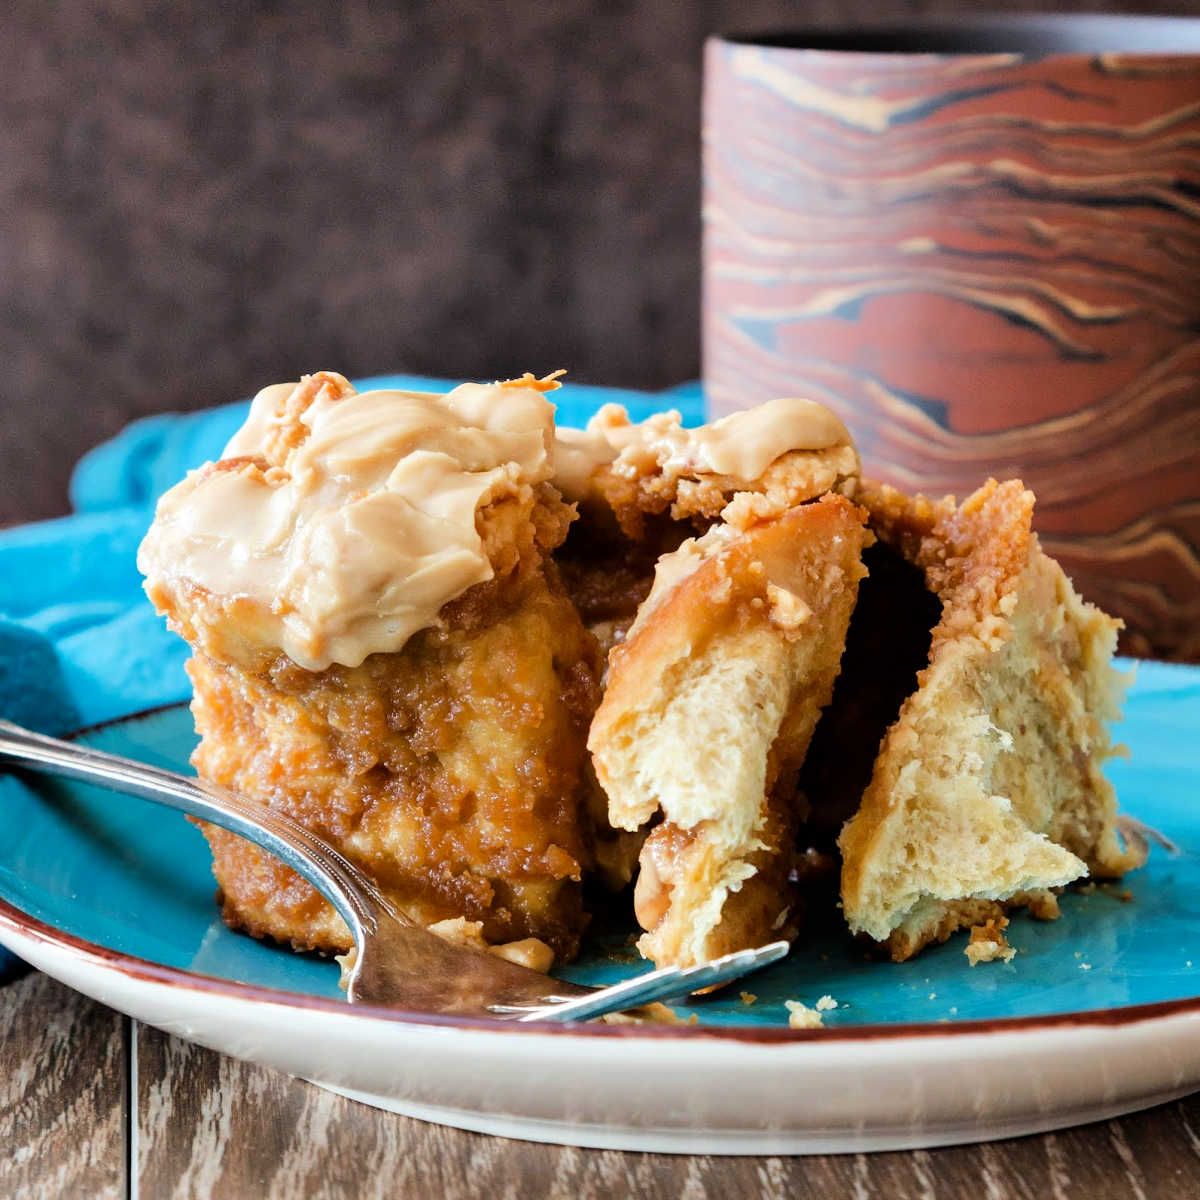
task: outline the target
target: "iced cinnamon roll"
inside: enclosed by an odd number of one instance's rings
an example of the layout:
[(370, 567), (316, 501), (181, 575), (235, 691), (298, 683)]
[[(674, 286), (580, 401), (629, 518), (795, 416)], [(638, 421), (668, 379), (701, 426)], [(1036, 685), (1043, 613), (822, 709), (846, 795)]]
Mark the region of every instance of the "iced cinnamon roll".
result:
[[(357, 392), (342, 376), (324, 372), (262, 391), (222, 459), (194, 472), (163, 497), (138, 557), (150, 598), (192, 648), (193, 712), (201, 741), (192, 761), (201, 775), (285, 811), (329, 840), (368, 872), (394, 901), (423, 922), (495, 944), (538, 940), (563, 959), (574, 955), (584, 921), (579, 890), (590, 856), (581, 808), (586, 730), (599, 697), (599, 653), (561, 584), (550, 554), (564, 539), (573, 511), (552, 485), (553, 409), (544, 394), (558, 384), (530, 377), (495, 385), (465, 384), (444, 395), (396, 391)], [(308, 884), (255, 847), (219, 829), (206, 828), (228, 924), (305, 949), (346, 951), (351, 939), (339, 916)]]

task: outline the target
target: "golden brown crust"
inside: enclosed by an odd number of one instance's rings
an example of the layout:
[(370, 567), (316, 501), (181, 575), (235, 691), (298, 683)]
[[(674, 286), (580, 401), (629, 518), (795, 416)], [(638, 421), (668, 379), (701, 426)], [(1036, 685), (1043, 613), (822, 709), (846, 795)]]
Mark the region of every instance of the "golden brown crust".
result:
[[(384, 891), (427, 923), (458, 916), (480, 921), (490, 942), (539, 937), (564, 958), (573, 955), (583, 923), (579, 882), (592, 861), (580, 810), (586, 726), (598, 699), (599, 655), (552, 572), (535, 561), (506, 580), (481, 585), (446, 608), (441, 627), (416, 634), (399, 653), (371, 655), (360, 667), (307, 672), (281, 655), (219, 661), (201, 650), (188, 665), (195, 689), (193, 709), (202, 740), (193, 760), (202, 775), (283, 810), (330, 840), (372, 875)], [(257, 935), (268, 935), (304, 948), (345, 951), (349, 934), (324, 901), (305, 883), (243, 841), (208, 829), (227, 920)]]

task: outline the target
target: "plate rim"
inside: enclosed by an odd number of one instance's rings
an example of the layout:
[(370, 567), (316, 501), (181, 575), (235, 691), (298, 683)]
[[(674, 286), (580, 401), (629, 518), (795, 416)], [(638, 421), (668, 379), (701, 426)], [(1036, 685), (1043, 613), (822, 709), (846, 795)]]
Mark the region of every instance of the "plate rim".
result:
[[(821, 1041), (866, 1042), (895, 1039), (1018, 1033), (1061, 1027), (1123, 1026), (1200, 1012), (1200, 995), (1142, 1004), (1056, 1013), (950, 1021), (875, 1023), (798, 1030), (783, 1026), (656, 1025), (652, 1024), (611, 1025), (589, 1022), (508, 1022), (491, 1018), (429, 1013), (371, 1005), (352, 1005), (340, 1000), (209, 975), (154, 962), (75, 935), (32, 915), (0, 896), (0, 931), (7, 929), (58, 948), (101, 971), (114, 970), (133, 980), (207, 993), (222, 993), (236, 999), (377, 1019), (412, 1026), (452, 1027), (501, 1032), (552, 1033), (562, 1036), (651, 1039), (709, 1039), (759, 1044)], [(83, 727), (62, 736), (69, 740), (80, 739), (112, 727), (134, 723), (189, 706), (187, 700), (164, 703)]]
[(101, 972), (114, 971), (135, 982), (175, 987), (185, 991), (222, 994), (231, 999), (384, 1021), (408, 1027), (460, 1028), (486, 1032), (512, 1032), (610, 1038), (715, 1040), (759, 1044), (806, 1042), (868, 1042), (1038, 1032), (1058, 1028), (1078, 1029), (1136, 1025), (1179, 1016), (1200, 1015), (1200, 996), (1111, 1008), (1024, 1016), (952, 1021), (875, 1023), (797, 1030), (784, 1026), (657, 1025), (653, 1024), (608, 1025), (590, 1022), (513, 1022), (490, 1018), (429, 1013), (371, 1005), (352, 1005), (335, 999), (213, 976), (153, 962), (70, 934), (26, 913), (0, 896), (0, 933), (7, 929), (60, 950)]

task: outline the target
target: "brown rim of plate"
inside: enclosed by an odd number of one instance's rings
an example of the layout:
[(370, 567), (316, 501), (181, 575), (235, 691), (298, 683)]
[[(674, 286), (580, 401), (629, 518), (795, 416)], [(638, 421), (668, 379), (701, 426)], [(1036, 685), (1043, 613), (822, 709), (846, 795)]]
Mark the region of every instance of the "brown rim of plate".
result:
[[(6, 928), (142, 982), (228, 996), (234, 999), (337, 1014), (357, 1015), (409, 1025), (467, 1029), (484, 1032), (517, 1032), (594, 1037), (643, 1038), (703, 1038), (759, 1044), (811, 1041), (863, 1041), (1026, 1032), (1051, 1028), (1114, 1027), (1178, 1016), (1200, 1014), (1200, 996), (1113, 1008), (1031, 1016), (969, 1020), (856, 1025), (800, 1030), (780, 1027), (631, 1024), (611, 1025), (589, 1022), (522, 1023), (488, 1018), (424, 1013), (366, 1005), (352, 1006), (337, 1000), (225, 979), (158, 964), (74, 936), (29, 915), (0, 896), (0, 929)], [(112, 726), (142, 720), (186, 705), (186, 701), (162, 705), (88, 726), (63, 736), (74, 740)]]

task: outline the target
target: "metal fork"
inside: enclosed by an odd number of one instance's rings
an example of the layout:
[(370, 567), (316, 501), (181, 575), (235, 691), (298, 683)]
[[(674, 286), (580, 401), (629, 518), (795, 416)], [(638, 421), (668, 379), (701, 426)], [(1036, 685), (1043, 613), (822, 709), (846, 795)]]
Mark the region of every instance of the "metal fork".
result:
[(524, 1022), (581, 1020), (630, 1009), (728, 982), (787, 955), (786, 940), (732, 954), (686, 970), (668, 966), (599, 990), (556, 980), (487, 952), (454, 945), (420, 927), (389, 902), (362, 871), (328, 843), (285, 814), (207, 782), (36, 733), (0, 719), (0, 763), (77, 779), (160, 803), (222, 827), (259, 845), (308, 880), (337, 909), (352, 933), (355, 948), (341, 959), (348, 1002), (399, 1008), (413, 1012), (492, 1016)]

